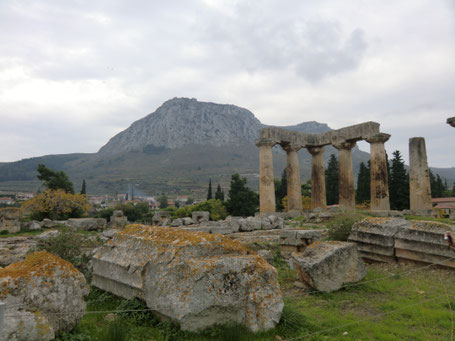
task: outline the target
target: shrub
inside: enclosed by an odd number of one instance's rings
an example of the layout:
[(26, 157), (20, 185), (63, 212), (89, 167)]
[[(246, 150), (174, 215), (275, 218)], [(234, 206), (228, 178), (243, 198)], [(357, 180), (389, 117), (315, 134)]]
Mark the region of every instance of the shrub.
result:
[(226, 218), (227, 214), (226, 209), (221, 201), (217, 199), (211, 199), (192, 206), (187, 206), (180, 208), (175, 211), (175, 216), (179, 218), (187, 217), (191, 217), (193, 211), (206, 211), (210, 212), (210, 219), (215, 221), (218, 220), (222, 220)]
[(67, 228), (63, 228), (54, 236), (44, 239), (39, 239), (36, 248), (37, 251), (45, 250), (73, 264), (77, 269), (83, 273), (88, 281), (91, 279), (91, 271), (89, 265), (90, 257), (86, 252), (102, 244), (101, 241), (98, 239), (85, 234), (78, 233)]
[(347, 240), (351, 231), (353, 224), (358, 221), (364, 218), (364, 216), (359, 214), (353, 213), (344, 213), (336, 216), (334, 219), (327, 223), (329, 240), (345, 241)]
[(25, 212), (29, 212), (32, 219), (37, 220), (41, 220), (45, 218), (56, 220), (65, 220), (69, 218), (76, 218), (80, 217), (87, 212), (90, 206), (85, 195), (67, 193), (60, 189), (58, 190), (48, 190), (23, 203), (22, 208)]

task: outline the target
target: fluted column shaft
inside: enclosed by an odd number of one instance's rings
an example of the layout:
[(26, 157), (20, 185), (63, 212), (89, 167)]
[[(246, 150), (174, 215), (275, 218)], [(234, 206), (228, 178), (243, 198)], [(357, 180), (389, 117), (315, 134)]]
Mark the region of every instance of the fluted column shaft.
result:
[(384, 144), (390, 138), (390, 134), (378, 133), (367, 138), (366, 141), (370, 143), (370, 210), (390, 210), (389, 192), (388, 188), (387, 165), (387, 161)]
[(302, 206), (301, 181), (300, 176), (300, 171), (298, 155), (298, 151), (301, 147), (294, 145), (290, 144), (282, 147), (286, 152), (287, 158), (286, 156), (287, 167), (286, 165), (287, 188), (287, 212), (296, 211), (302, 211), (303, 207)]
[(308, 152), (312, 155), (312, 162), (311, 185), (311, 209), (319, 208), (326, 209), (326, 193), (325, 178), (324, 155), (324, 146), (320, 147), (307, 147)]
[(352, 161), (352, 148), (357, 144), (354, 142), (346, 141), (340, 143), (334, 144), (334, 147), (338, 149), (339, 155), (338, 154), (339, 168), (339, 204), (340, 208), (355, 210), (355, 192), (353, 172)]
[(431, 198), (431, 191), (429, 173), (426, 150), (425, 141), (424, 137), (416, 137), (409, 139), (409, 147), (410, 169), (409, 175), (410, 193), (410, 209), (414, 211), (424, 211), (432, 209)]
[(271, 140), (265, 139), (260, 139), (256, 141), (256, 144), (259, 148), (260, 178), (259, 190), (260, 202), (260, 213), (272, 213), (276, 211), (275, 204), (275, 192), (274, 183), (273, 160), (272, 148), (275, 144), (275, 142)]

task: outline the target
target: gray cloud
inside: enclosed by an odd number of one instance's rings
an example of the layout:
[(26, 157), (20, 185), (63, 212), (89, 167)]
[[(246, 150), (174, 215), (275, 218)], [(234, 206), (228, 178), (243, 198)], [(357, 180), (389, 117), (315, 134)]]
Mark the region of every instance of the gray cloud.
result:
[(313, 120), (326, 123), (335, 128), (370, 120), (379, 121), (384, 131), (394, 134), (388, 145), (389, 150), (400, 149), (406, 156), (407, 138), (421, 134), (426, 136), (430, 162), (437, 166), (453, 166), (453, 157), (445, 146), (455, 144), (455, 134), (444, 122), (447, 117), (455, 115), (455, 99), (452, 93), (455, 86), (455, 12), (452, 1), (355, 2), (282, 0), (266, 0), (259, 2), (202, 0), (166, 2), (146, 1), (90, 1), (64, 2), (57, 0), (7, 2), (0, 2), (0, 56), (0, 143), (5, 146), (0, 152), (0, 162), (45, 154), (72, 152), (95, 152), (112, 136), (138, 119), (153, 111), (164, 101), (175, 96), (195, 97), (200, 100), (235, 104), (251, 110), (266, 124), (287, 125)]

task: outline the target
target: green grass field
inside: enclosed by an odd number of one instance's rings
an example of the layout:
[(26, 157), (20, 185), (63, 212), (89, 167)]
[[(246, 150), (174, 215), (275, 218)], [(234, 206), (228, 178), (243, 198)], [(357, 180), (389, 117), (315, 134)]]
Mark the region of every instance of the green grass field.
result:
[(368, 273), (362, 284), (351, 286), (330, 294), (324, 294), (298, 288), (294, 285), (295, 273), (282, 261), (278, 260), (277, 267), (285, 301), (285, 307), (282, 320), (277, 328), (266, 333), (253, 334), (238, 326), (215, 327), (198, 334), (183, 332), (169, 322), (161, 322), (149, 312), (131, 312), (121, 313), (117, 321), (107, 323), (105, 318), (108, 313), (94, 313), (98, 311), (112, 311), (146, 309), (145, 305), (138, 300), (127, 301), (93, 288), (88, 298), (88, 308), (87, 313), (72, 334), (61, 335), (59, 340), (161, 340), (275, 340), (277, 335), (286, 340), (453, 340), (455, 332), (455, 272), (445, 269), (423, 268), (416, 266), (373, 264), (367, 266)]

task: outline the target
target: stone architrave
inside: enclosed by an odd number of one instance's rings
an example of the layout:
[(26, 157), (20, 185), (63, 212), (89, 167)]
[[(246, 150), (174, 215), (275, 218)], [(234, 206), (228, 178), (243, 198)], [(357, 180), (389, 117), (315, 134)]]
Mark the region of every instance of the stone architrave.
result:
[(260, 182), (259, 186), (260, 196), (260, 213), (272, 213), (276, 211), (275, 204), (275, 193), (274, 182), (273, 161), (272, 148), (275, 144), (274, 140), (268, 139), (260, 139), (256, 140), (256, 144), (259, 148), (260, 176)]
[(287, 184), (287, 212), (302, 211), (303, 207), (302, 206), (301, 181), (300, 176), (300, 170), (298, 156), (298, 151), (301, 147), (292, 144), (288, 144), (283, 146), (283, 148), (286, 152), (287, 156), (286, 160), (287, 164), (286, 168)]
[(343, 141), (343, 142), (332, 144), (337, 149), (339, 153), (338, 157), (339, 165), (339, 204), (340, 208), (349, 209), (355, 209), (355, 192), (353, 172), (352, 161), (352, 149), (356, 145), (356, 141)]
[(447, 124), (452, 125), (450, 126), (455, 127), (455, 117), (452, 117), (447, 119)]
[(312, 162), (311, 185), (311, 209), (319, 208), (326, 209), (326, 194), (325, 179), (324, 154), (324, 146), (319, 147), (307, 147), (308, 152), (312, 155)]
[(409, 147), (410, 169), (409, 175), (410, 191), (410, 210), (418, 212), (427, 211), (432, 209), (431, 198), (431, 191), (429, 173), (426, 150), (425, 141), (424, 137), (415, 137), (409, 139)]
[(390, 136), (389, 134), (381, 133), (372, 135), (365, 140), (370, 144), (371, 151), (370, 158), (370, 183), (371, 189), (370, 204), (371, 210), (390, 210), (387, 170), (387, 160), (384, 145), (385, 142), (389, 140)]

